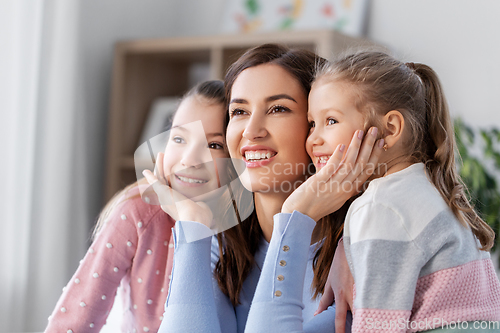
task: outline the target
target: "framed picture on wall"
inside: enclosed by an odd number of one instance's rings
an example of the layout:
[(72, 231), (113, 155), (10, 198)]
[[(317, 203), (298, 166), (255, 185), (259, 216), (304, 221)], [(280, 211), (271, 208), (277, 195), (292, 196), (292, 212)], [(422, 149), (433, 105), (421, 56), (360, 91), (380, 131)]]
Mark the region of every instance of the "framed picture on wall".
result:
[(364, 32), (368, 6), (368, 0), (243, 0), (232, 0), (227, 3), (222, 22), (222, 33), (242, 33), (287, 30), (303, 30), (330, 29), (339, 31), (352, 36), (362, 36)]

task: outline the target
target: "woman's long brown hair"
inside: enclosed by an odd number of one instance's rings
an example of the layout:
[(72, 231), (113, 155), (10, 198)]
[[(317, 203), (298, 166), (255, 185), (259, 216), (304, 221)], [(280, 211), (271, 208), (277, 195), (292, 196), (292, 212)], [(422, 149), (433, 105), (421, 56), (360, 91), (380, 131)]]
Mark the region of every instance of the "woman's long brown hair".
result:
[[(244, 282), (255, 265), (254, 257), (263, 236), (255, 210), (249, 217), (234, 227), (218, 235), (219, 249), (219, 260), (216, 265), (215, 273), (220, 288), (230, 299), (233, 305), (237, 305), (239, 301), (239, 296)], [(315, 68), (326, 61), (312, 52), (302, 49), (291, 49), (285, 46), (276, 44), (265, 44), (249, 50), (244, 54), (229, 68), (225, 78), (226, 101), (230, 101), (232, 87), (239, 74), (246, 69), (264, 64), (275, 64), (280, 66), (292, 75), (302, 85), (305, 95), (309, 94), (314, 75)], [(314, 278), (312, 286), (315, 291), (315, 296), (322, 292), (327, 279), (328, 273), (339, 238), (342, 232), (343, 222), (347, 211), (346, 206), (337, 212), (319, 221), (318, 225), (324, 238), (318, 247), (314, 261)], [(230, 122), (228, 113), (226, 123)]]

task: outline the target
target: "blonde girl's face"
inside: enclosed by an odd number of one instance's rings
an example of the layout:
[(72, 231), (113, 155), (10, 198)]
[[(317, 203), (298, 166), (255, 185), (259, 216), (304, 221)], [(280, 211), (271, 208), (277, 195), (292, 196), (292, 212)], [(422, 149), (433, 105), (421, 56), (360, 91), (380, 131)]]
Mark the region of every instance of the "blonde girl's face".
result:
[(196, 95), (182, 101), (175, 115), (165, 151), (163, 163), (163, 172), (172, 188), (189, 198), (193, 199), (208, 193), (220, 187), (220, 183), (216, 165), (217, 158), (229, 158), (225, 144), (224, 125), (225, 106)]
[(308, 133), (307, 114), (307, 96), (299, 82), (281, 66), (274, 64), (264, 64), (248, 68), (239, 74), (232, 87), (229, 107), (230, 119), (227, 130), (228, 149), (232, 158), (242, 160), (246, 167), (245, 173), (240, 178), (244, 186), (250, 191), (264, 193), (287, 193), (299, 186), (310, 164), (310, 160), (305, 150), (305, 141)]
[(347, 148), (356, 130), (364, 130), (364, 118), (360, 111), (355, 107), (352, 91), (353, 88), (348, 85), (333, 81), (324, 81), (320, 80), (314, 83), (309, 94), (309, 105), (308, 118), (310, 127), (310, 131), (306, 143), (307, 151), (318, 171), (324, 166), (339, 144), (344, 144)]

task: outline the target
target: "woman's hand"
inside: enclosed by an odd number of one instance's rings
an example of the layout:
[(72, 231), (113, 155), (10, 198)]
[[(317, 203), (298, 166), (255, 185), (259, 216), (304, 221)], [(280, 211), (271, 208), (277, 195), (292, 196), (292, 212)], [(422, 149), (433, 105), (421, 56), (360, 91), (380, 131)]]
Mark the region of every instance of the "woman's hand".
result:
[(338, 245), (335, 253), (323, 294), (320, 300), (318, 308), (315, 315), (320, 313), (328, 308), (335, 301), (336, 306), (335, 323), (335, 332), (345, 332), (345, 328), (347, 311), (352, 309), (353, 301), (353, 292), (354, 280), (347, 263), (342, 239)]
[(174, 190), (169, 186), (163, 173), (163, 153), (158, 153), (155, 169), (155, 174), (148, 170), (144, 170), (143, 174), (148, 182), (153, 188), (157, 195), (162, 209), (174, 219), (177, 221), (193, 221), (198, 222), (210, 227), (214, 215), (208, 205), (203, 202), (194, 202), (180, 193)]
[(325, 166), (318, 172), (303, 183), (287, 198), (282, 207), (282, 213), (290, 213), (296, 210), (310, 217), (316, 221), (323, 217), (340, 209), (347, 200), (360, 191), (363, 185), (373, 173), (377, 162), (382, 150), (383, 143), (383, 139), (379, 140), (376, 145), (377, 128), (371, 127), (361, 146), (363, 131), (356, 131), (349, 146), (344, 161), (342, 157), (345, 149), (345, 145), (339, 145)]

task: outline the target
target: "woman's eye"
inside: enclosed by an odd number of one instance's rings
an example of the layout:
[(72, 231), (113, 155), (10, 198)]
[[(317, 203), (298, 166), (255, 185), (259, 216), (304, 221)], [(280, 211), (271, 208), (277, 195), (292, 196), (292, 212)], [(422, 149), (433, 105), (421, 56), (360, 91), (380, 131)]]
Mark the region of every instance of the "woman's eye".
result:
[(338, 123), (338, 121), (332, 118), (328, 118), (326, 123), (328, 124), (326, 125), (332, 125)]
[(211, 142), (210, 144), (209, 142), (208, 148), (211, 149), (224, 149), (224, 147), (222, 143), (216, 142)]
[(176, 136), (172, 138), (172, 141), (179, 144), (185, 143), (184, 139), (182, 137)]
[(269, 113), (282, 113), (290, 111), (290, 109), (286, 107), (279, 105), (277, 105), (270, 108)]
[(246, 112), (244, 110), (236, 108), (236, 109), (231, 110), (230, 113), (230, 117), (239, 116), (244, 115)]

